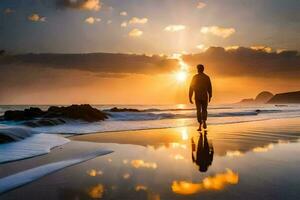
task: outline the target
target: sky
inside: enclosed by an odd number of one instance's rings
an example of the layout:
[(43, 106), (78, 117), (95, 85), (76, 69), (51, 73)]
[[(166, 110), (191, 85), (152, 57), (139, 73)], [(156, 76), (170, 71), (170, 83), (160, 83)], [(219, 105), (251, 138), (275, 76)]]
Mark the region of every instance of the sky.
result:
[(186, 103), (188, 85), (198, 63), (203, 63), (206, 67), (206, 71), (213, 81), (214, 91), (213, 103), (225, 103), (238, 101), (242, 98), (255, 97), (260, 91), (268, 90), (274, 93), (299, 90), (300, 60), (299, 56), (300, 44), (300, 0), (147, 0), (0, 0), (0, 48), (6, 51), (0, 58), (0, 77), (3, 82), (0, 87), (0, 104), (23, 104), (37, 103), (41, 104), (58, 103), (86, 103), (155, 104)]

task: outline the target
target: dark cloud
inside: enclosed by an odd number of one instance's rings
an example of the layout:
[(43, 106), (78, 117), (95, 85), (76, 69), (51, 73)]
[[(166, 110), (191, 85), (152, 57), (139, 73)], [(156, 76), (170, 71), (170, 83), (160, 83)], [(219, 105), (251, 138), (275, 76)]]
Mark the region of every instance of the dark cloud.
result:
[(278, 78), (300, 78), (300, 57), (297, 51), (283, 51), (279, 53), (275, 52), (267, 52), (263, 50), (256, 50), (249, 48), (239, 47), (241, 48), (226, 51), (224, 48), (218, 47), (211, 47), (206, 51), (202, 53), (183, 56), (184, 61), (191, 65), (195, 66), (199, 63), (206, 65), (206, 70), (215, 75), (230, 76), (244, 76), (255, 77)]
[(98, 73), (105, 73), (116, 74), (120, 73), (124, 74), (128, 73), (143, 74), (152, 74), (167, 73), (178, 68), (177, 60), (159, 56), (153, 56), (126, 54), (100, 53), (90, 53), (88, 54), (25, 54), (21, 55), (7, 56), (3, 57), (0, 61), (0, 67), (3, 66), (16, 65), (20, 66), (20, 69), (25, 68), (28, 66), (33, 66), (41, 68), (67, 69), (71, 70), (73, 69)]

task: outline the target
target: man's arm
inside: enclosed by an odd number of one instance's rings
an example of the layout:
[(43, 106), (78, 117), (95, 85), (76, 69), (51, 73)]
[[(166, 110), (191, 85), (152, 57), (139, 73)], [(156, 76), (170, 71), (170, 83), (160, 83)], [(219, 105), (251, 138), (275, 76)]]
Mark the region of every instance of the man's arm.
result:
[(190, 85), (189, 90), (189, 100), (192, 105), (193, 103), (192, 98), (194, 90), (194, 81), (195, 83), (194, 76), (193, 78)]
[(212, 85), (209, 77), (208, 80), (208, 88), (209, 100), (210, 103), (212, 96)]

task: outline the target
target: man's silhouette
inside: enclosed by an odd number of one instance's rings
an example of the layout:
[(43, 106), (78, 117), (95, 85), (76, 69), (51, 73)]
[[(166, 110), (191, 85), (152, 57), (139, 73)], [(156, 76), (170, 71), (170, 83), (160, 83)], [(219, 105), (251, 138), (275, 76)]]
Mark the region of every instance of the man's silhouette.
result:
[(197, 152), (196, 150), (196, 146), (194, 141), (193, 138), (191, 139), (192, 147), (192, 160), (198, 167), (199, 165), (199, 171), (202, 172), (206, 172), (208, 168), (212, 163), (213, 159), (214, 151), (212, 144), (210, 145), (209, 145), (206, 134), (206, 132), (205, 130), (204, 137), (203, 139), (203, 134), (201, 133), (199, 141), (198, 139)]
[(199, 123), (199, 126), (198, 131), (201, 131), (201, 126), (203, 122), (203, 128), (206, 129), (207, 127), (206, 123), (207, 117), (207, 107), (212, 97), (212, 87), (210, 79), (204, 72), (204, 66), (201, 64), (197, 65), (198, 73), (198, 74), (194, 75), (194, 76), (190, 85), (189, 92), (189, 97), (190, 103), (194, 104), (193, 103), (192, 97), (194, 92), (195, 94), (195, 102), (197, 110), (197, 119)]

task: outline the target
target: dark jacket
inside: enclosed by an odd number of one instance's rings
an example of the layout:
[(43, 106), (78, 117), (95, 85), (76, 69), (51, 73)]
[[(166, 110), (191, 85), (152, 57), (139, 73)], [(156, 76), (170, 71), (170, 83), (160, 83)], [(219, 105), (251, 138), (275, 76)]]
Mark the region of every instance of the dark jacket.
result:
[(194, 91), (195, 93), (195, 100), (207, 100), (212, 97), (212, 87), (210, 79), (206, 74), (202, 73), (195, 74), (190, 85), (189, 93), (189, 97), (191, 98), (193, 94)]

